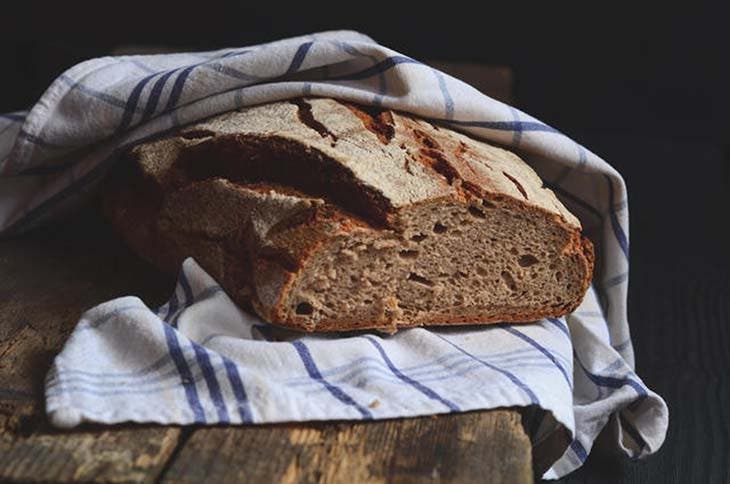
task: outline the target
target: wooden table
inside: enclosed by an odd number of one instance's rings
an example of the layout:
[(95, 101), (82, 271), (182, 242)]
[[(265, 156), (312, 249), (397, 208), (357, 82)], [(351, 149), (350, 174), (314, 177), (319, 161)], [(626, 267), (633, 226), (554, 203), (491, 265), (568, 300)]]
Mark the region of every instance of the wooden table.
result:
[[(139, 295), (149, 304), (160, 304), (171, 292), (174, 282), (136, 257), (118, 240), (94, 208), (89, 208), (67, 221), (20, 238), (0, 241), (0, 481), (30, 481), (219, 482), (239, 481), (256, 482), (505, 482), (514, 483), (533, 482), (533, 460), (530, 442), (523, 428), (523, 415), (515, 410), (479, 411), (450, 416), (404, 419), (367, 423), (331, 423), (219, 427), (193, 427), (138, 425), (101, 426), (85, 425), (69, 432), (52, 429), (44, 414), (43, 385), (45, 374), (84, 310), (108, 299), (129, 294)], [(537, 454), (535, 470), (542, 473), (551, 456)]]

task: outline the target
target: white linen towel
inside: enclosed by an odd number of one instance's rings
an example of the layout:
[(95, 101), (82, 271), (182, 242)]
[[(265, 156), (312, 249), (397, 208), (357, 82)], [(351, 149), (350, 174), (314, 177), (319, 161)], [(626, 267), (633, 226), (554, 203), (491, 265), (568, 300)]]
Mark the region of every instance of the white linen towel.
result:
[(582, 465), (600, 431), (609, 424), (617, 446), (633, 458), (653, 453), (662, 445), (668, 425), (667, 405), (636, 376), (626, 311), (628, 268), (628, 211), (625, 186), (619, 174), (600, 158), (551, 127), (439, 71), (381, 45), (354, 31), (326, 32), (249, 47), (197, 53), (96, 58), (76, 65), (57, 78), (30, 111), (0, 115), (0, 231), (5, 234), (19, 233), (71, 207), (93, 189), (122, 152), (130, 146), (211, 115), (259, 103), (305, 95), (333, 97), (402, 110), (437, 121), (480, 138), (507, 145), (521, 154), (581, 221), (587, 234), (595, 243), (598, 265), (593, 284), (580, 308), (565, 318), (543, 320), (533, 324), (443, 329), (408, 329), (387, 337), (376, 333), (304, 335), (277, 329), (240, 310), (192, 258), (184, 262), (173, 297), (159, 309), (150, 309), (137, 297), (123, 297), (87, 310), (53, 365), (46, 382), (47, 411), (53, 424), (68, 428), (83, 422), (114, 423), (127, 421), (184, 424), (250, 423), (342, 419), (364, 420), (457, 412), (476, 409), (535, 405), (545, 411), (529, 433), (535, 445), (557, 432), (564, 434), (564, 454), (545, 475), (548, 479), (562, 476)]

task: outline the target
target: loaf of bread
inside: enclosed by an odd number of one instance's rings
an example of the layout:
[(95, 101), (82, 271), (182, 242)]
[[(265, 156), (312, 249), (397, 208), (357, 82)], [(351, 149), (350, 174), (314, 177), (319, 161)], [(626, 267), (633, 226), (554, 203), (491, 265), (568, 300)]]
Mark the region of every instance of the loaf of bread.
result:
[(116, 229), (138, 253), (164, 270), (176, 271), (184, 258), (191, 256), (220, 283), (234, 302), (252, 309), (269, 322), (304, 331), (334, 331), (373, 328), (388, 331), (410, 326), (525, 322), (567, 314), (581, 302), (593, 274), (593, 248), (581, 234), (581, 224), (544, 185), (536, 173), (514, 153), (406, 114), (320, 98), (306, 98), (270, 103), (223, 114), (161, 139), (134, 147), (105, 192), (105, 210)]

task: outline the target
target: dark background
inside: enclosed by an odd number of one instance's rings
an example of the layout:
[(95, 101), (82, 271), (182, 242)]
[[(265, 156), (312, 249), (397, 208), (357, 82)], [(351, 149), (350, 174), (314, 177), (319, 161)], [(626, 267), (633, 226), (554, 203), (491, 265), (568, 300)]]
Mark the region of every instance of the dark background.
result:
[(667, 399), (670, 409), (670, 429), (666, 444), (657, 455), (638, 463), (616, 456), (591, 456), (586, 466), (565, 482), (728, 482), (730, 475), (730, 380), (727, 375), (730, 349), (730, 237), (728, 233), (730, 202), (730, 73), (727, 11), (707, 2), (661, 7), (635, 6), (581, 12), (565, 7), (535, 7), (520, 3), (514, 7), (474, 6), (453, 2), (409, 8), (392, 4), (283, 5), (271, 2), (254, 8), (242, 2), (207, 0), (197, 6), (100, 2), (89, 5), (24, 3), (21, 12), (3, 17), (1, 48), (0, 113), (30, 107), (55, 76), (78, 61), (105, 54), (122, 45), (152, 45), (195, 50), (244, 45), (327, 29), (350, 28), (367, 33), (383, 44), (416, 58), (478, 62), (512, 67), (515, 78), (515, 105), (575, 138), (617, 168), (628, 182), (631, 219), (631, 268), (629, 310), (637, 355), (638, 372), (649, 386)]

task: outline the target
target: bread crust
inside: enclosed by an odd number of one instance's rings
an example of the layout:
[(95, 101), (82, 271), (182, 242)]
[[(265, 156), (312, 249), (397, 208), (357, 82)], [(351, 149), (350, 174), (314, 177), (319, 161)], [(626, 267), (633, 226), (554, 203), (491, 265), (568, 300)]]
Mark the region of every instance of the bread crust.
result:
[[(137, 253), (165, 271), (176, 271), (184, 257), (192, 256), (217, 279), (236, 303), (254, 309), (266, 321), (305, 331), (335, 331), (375, 328), (391, 332), (400, 327), (530, 321), (567, 314), (578, 306), (591, 281), (594, 266), (593, 245), (581, 233), (580, 223), (543, 184), (535, 172), (513, 153), (402, 113), (358, 106), (330, 99), (311, 98), (267, 104), (217, 116), (166, 138), (134, 147), (105, 190), (104, 208), (113, 225)], [(337, 321), (315, 324), (293, 316), (286, 304), (291, 291), (315, 255), (337, 239), (357, 233), (373, 233), (387, 240), (397, 240), (404, 230), (405, 214), (419, 207), (437, 206), (446, 202), (496, 204), (502, 209), (540, 218), (563, 233), (567, 242), (561, 252), (572, 260), (580, 274), (580, 296), (558, 307), (523, 308), (514, 305), (503, 312), (461, 314), (442, 312), (414, 320), (407, 318), (385, 297), (379, 316), (369, 320), (348, 318), (346, 311)]]

